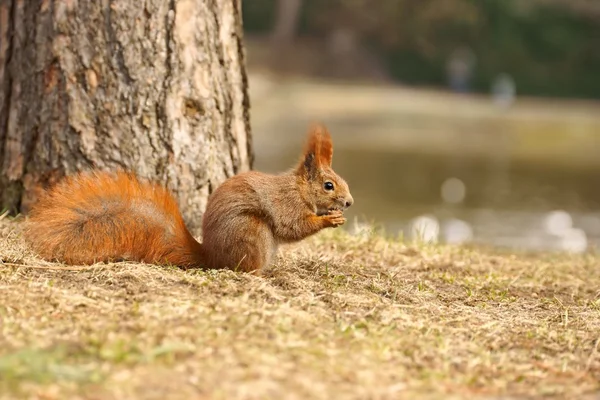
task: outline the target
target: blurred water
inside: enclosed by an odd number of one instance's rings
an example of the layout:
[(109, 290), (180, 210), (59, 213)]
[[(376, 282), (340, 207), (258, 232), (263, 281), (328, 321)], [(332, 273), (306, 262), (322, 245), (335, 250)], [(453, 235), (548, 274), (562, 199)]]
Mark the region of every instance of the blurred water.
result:
[[(381, 226), (390, 234), (423, 240), (456, 243), (472, 243), (533, 250), (587, 251), (600, 245), (600, 119), (600, 105), (573, 106), (560, 114), (561, 108), (550, 102), (548, 106), (538, 105), (511, 110), (495, 108), (493, 100), (475, 99), (454, 114), (443, 108), (457, 107), (452, 101), (440, 100), (430, 93), (423, 96), (415, 92), (399, 90), (397, 94), (378, 93), (375, 88), (367, 88), (349, 96), (347, 87), (293, 86), (278, 84), (252, 104), (252, 119), (256, 157), (255, 168), (269, 172), (284, 171), (297, 160), (308, 122), (321, 119), (329, 126), (335, 141), (334, 169), (348, 181), (356, 204), (346, 212), (348, 218)], [(397, 96), (396, 106), (380, 101), (384, 96)], [(465, 101), (463, 97), (455, 97), (456, 102)]]

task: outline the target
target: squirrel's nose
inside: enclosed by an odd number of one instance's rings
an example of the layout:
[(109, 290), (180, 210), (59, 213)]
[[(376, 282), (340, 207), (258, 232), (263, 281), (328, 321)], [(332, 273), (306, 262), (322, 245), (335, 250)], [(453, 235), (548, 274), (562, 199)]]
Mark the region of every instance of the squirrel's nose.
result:
[(354, 203), (352, 202), (354, 202), (352, 197), (351, 196), (347, 198), (345, 202), (345, 207), (348, 208)]

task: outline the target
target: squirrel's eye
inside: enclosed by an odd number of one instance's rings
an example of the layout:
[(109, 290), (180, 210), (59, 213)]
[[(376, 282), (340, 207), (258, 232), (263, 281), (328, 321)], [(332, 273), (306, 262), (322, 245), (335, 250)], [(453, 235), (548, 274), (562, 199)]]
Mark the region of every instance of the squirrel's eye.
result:
[(324, 189), (328, 191), (330, 191), (334, 189), (334, 187), (333, 183), (328, 181), (324, 183)]

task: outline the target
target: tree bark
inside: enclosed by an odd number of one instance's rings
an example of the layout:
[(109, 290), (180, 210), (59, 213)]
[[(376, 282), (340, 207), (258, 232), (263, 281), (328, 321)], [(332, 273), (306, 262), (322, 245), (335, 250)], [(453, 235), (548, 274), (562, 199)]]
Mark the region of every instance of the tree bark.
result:
[(249, 104), (242, 37), (241, 0), (144, 0), (137, 2), (110, 0), (0, 0), (0, 187), (2, 207), (26, 213), (35, 200), (37, 188), (46, 186), (65, 175), (88, 169), (114, 170), (120, 168), (136, 172), (140, 176), (161, 182), (174, 192), (186, 221), (192, 231), (199, 231), (201, 217), (209, 193), (226, 178), (251, 168), (253, 160), (249, 122)]

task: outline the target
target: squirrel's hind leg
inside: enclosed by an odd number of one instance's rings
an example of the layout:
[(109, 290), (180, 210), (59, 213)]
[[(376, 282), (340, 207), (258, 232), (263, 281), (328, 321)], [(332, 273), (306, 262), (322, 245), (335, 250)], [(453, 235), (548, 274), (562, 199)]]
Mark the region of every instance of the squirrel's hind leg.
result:
[(204, 235), (203, 245), (205, 249), (210, 249), (210, 258), (212, 261), (212, 265), (218, 268), (225, 268), (237, 271), (252, 273), (257, 273), (271, 262), (277, 244), (274, 239), (270, 227), (261, 219), (252, 215), (237, 216), (237, 219), (246, 219), (235, 224), (236, 232), (229, 232), (225, 230), (218, 231), (217, 235)]

